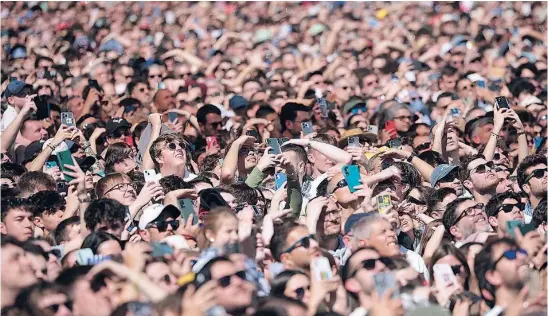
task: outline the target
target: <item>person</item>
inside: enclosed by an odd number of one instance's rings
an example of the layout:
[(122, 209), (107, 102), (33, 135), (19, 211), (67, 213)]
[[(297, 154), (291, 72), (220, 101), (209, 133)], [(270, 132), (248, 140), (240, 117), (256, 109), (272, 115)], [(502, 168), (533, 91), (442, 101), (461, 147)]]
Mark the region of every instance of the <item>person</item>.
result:
[(456, 195), (460, 196), (464, 194), (464, 188), (462, 183), (459, 177), (459, 167), (454, 165), (440, 164), (434, 168), (430, 182), (433, 188), (438, 189), (449, 188), (454, 190)]
[(178, 208), (172, 205), (165, 206), (158, 204), (154, 204), (145, 208), (139, 220), (139, 234), (144, 241), (151, 242), (160, 241), (169, 236), (173, 236), (180, 225), (178, 219), (180, 212)]
[(182, 138), (174, 134), (165, 134), (155, 139), (150, 148), (150, 155), (154, 163), (155, 167), (163, 176), (176, 175), (182, 178), (186, 181), (190, 181), (196, 178), (197, 176), (188, 170), (186, 148), (187, 150), (187, 144)]
[(34, 227), (33, 223), (34, 217), (32, 204), (31, 204), (25, 199), (14, 197), (2, 198), (1, 209), (1, 218), (0, 227), (2, 235), (6, 236), (10, 236), (20, 241), (25, 241), (34, 236)]
[(491, 197), (495, 195), (497, 186), (500, 180), (495, 172), (494, 165), (491, 161), (486, 161), (483, 155), (479, 154), (479, 155), (467, 157), (462, 163), (463, 170), (461, 179), (464, 187), (473, 195), (475, 200), (480, 203), (486, 204)]
[(92, 201), (89, 205), (84, 214), (84, 218), (87, 230), (91, 232), (96, 231), (104, 231), (120, 238), (125, 226), (125, 219), (127, 215), (127, 209), (122, 204), (115, 200), (103, 198)]
[(304, 105), (297, 103), (289, 102), (284, 105), (281, 110), (280, 115), (280, 121), (282, 129), (282, 136), (291, 139), (299, 137), (302, 130), (301, 123), (305, 122), (310, 120), (310, 108)]
[[(541, 155), (531, 155), (521, 162), (517, 169), (517, 179), (520, 187), (529, 197), (530, 208), (536, 208), (540, 200), (546, 196), (546, 186), (548, 177), (546, 173), (546, 157)], [(532, 212), (528, 212), (529, 217)]]
[(4, 308), (14, 303), (19, 291), (26, 287), (30, 286), (36, 282), (37, 280), (29, 260), (25, 254), (22, 243), (14, 237), (10, 236), (2, 236), (1, 243), (2, 254), (1, 257), (2, 262), (1, 271), (3, 276), (1, 281), (2, 289), (2, 299), (1, 306)]
[(18, 295), (14, 304), (19, 310), (27, 312), (30, 314), (57, 315), (69, 316), (74, 315), (72, 311), (73, 306), (67, 295), (61, 286), (53, 283), (41, 282), (33, 285), (27, 288)]
[(525, 207), (521, 201), (520, 196), (511, 191), (498, 194), (489, 200), (485, 208), (489, 223), (495, 232), (501, 237), (507, 236), (512, 233), (507, 231), (507, 222), (516, 220), (522, 223), (524, 222), (524, 217), (523, 210)]
[(36, 227), (42, 229), (45, 237), (53, 233), (56, 228), (63, 219), (70, 216), (70, 214), (65, 215), (66, 208), (67, 208), (65, 199), (56, 191), (41, 191), (29, 197), (29, 203), (33, 204), (35, 209), (33, 222)]
[(274, 259), (283, 264), (286, 269), (297, 269), (309, 270), (312, 258), (320, 256), (319, 246), (315, 236), (309, 233), (308, 229), (305, 225), (300, 225), (294, 222), (289, 221), (284, 223), (276, 228), (270, 242), (270, 250)]
[(487, 216), (484, 210), (484, 205), (475, 201), (474, 199), (466, 198), (458, 198), (447, 205), (447, 209), (444, 213), (442, 218), (445, 229), (451, 237), (451, 239), (459, 245), (465, 242), (470, 236), (474, 237), (476, 233), (482, 233), (491, 232), (491, 228), (488, 221)]

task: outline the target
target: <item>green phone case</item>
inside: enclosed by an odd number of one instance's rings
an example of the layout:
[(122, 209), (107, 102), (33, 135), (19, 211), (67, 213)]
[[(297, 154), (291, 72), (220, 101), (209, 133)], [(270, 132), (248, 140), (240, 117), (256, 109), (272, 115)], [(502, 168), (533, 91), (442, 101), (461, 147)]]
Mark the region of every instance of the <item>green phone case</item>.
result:
[[(70, 151), (68, 150), (64, 150), (66, 151), (58, 152), (57, 157), (61, 171), (64, 171), (73, 172), (73, 171), (66, 168), (65, 165), (69, 165), (74, 166), (74, 162)], [(68, 182), (72, 181), (74, 178), (64, 174), (65, 181)]]

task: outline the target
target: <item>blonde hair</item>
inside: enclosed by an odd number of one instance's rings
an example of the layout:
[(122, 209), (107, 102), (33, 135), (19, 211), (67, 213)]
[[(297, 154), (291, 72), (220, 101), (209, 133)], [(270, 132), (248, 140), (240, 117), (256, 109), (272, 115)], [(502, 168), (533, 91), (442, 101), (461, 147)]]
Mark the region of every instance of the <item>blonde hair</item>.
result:
[(95, 191), (97, 196), (97, 198), (103, 198), (105, 193), (106, 192), (116, 185), (124, 182), (125, 181), (132, 183), (132, 181), (130, 177), (125, 174), (121, 173), (111, 173), (113, 174), (109, 174), (102, 178), (98, 181), (95, 187)]
[(230, 208), (222, 206), (223, 207), (217, 207), (211, 210), (204, 216), (203, 221), (203, 227), (199, 234), (197, 239), (198, 247), (202, 249), (210, 248), (211, 242), (206, 236), (206, 232), (210, 231), (216, 234), (223, 222), (227, 218), (232, 218), (237, 220), (237, 218)]

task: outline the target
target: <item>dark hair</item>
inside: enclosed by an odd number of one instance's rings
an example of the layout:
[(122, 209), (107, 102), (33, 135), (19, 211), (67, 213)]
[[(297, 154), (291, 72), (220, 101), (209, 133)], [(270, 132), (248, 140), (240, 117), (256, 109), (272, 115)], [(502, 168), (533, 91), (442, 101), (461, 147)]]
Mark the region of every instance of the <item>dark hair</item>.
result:
[(214, 170), (220, 163), (220, 159), (224, 158), (223, 157), (222, 155), (218, 154), (212, 154), (214, 155), (209, 155), (205, 157), (199, 167), (200, 171), (201, 172)]
[(63, 286), (68, 293), (74, 293), (73, 287), (77, 281), (84, 279), (89, 272), (94, 266), (88, 265), (83, 266), (76, 266), (67, 269), (63, 269), (60, 274), (56, 277), (55, 283)]
[(243, 204), (256, 205), (258, 200), (258, 193), (256, 189), (252, 188), (243, 182), (235, 183), (228, 185), (222, 187), (229, 193), (233, 195), (235, 199), (235, 203), (239, 204)]
[(127, 159), (133, 159), (133, 155), (131, 147), (125, 143), (115, 143), (108, 147), (107, 151), (105, 155), (105, 173), (108, 174), (116, 172), (115, 168), (115, 164), (122, 162)]
[(27, 172), (27, 168), (22, 165), (10, 162), (7, 162), (0, 164), (0, 173), (2, 178), (9, 178), (15, 181), (18, 178), (22, 175)]
[(17, 184), (21, 192), (34, 192), (37, 188), (42, 187), (47, 190), (56, 190), (56, 185), (55, 181), (52, 176), (44, 172), (40, 171), (29, 171), (29, 172), (22, 174)]
[(165, 194), (172, 191), (182, 189), (188, 189), (193, 187), (189, 185), (180, 177), (175, 175), (170, 175), (164, 177), (159, 180), (159, 183), (162, 187)]
[(44, 310), (39, 306), (38, 302), (42, 297), (46, 297), (54, 293), (61, 293), (66, 295), (68, 300), (68, 295), (63, 287), (57, 284), (44, 281), (40, 281), (21, 290), (15, 299), (14, 306), (32, 315), (44, 315)]
[(144, 173), (140, 171), (136, 170), (132, 170), (126, 174), (131, 180), (132, 185), (138, 195), (141, 191), (145, 183)]
[[(118, 201), (106, 198), (101, 198), (103, 199), (98, 199), (91, 202), (85, 211), (84, 218), (87, 228), (94, 232), (97, 225), (104, 222), (107, 223), (112, 223), (121, 222), (123, 225), (127, 210), (126, 207), (119, 202)], [(84, 229), (83, 227), (80, 229)]]
[[(1, 212), (1, 220), (3, 223), (5, 219), (10, 210), (14, 209), (18, 209), (20, 208), (32, 213), (34, 213), (34, 209), (33, 206), (27, 199), (15, 197), (3, 197), (1, 200), (0, 206)], [(4, 236), (1, 237), (4, 238)]]
[(148, 123), (147, 121), (142, 121), (135, 126), (132, 135), (133, 141), (136, 147), (138, 143), (137, 138), (141, 138), (142, 133), (145, 129), (147, 127)]
[(186, 183), (192, 187), (197, 184), (202, 182), (205, 183), (209, 184), (209, 185), (213, 186), (213, 184), (210, 179), (207, 178), (202, 176), (198, 176)]
[(286, 241), (289, 234), (296, 228), (302, 226), (293, 220), (285, 220), (283, 223), (275, 226), (273, 235), (270, 244), (270, 250), (274, 259), (279, 262), (281, 261), (280, 256), (281, 258), (282, 253), (287, 247)]
[(50, 190), (40, 191), (32, 195), (28, 198), (28, 202), (34, 206), (34, 216), (39, 217), (46, 213), (47, 215), (51, 215), (57, 212), (57, 208), (61, 206), (66, 205), (65, 199), (56, 191)]
[(461, 167), (459, 171), (460, 173), (460, 178), (461, 182), (465, 182), (464, 181), (469, 179), (470, 177), (470, 172), (468, 169), (468, 165), (475, 160), (480, 159), (485, 159), (485, 156), (482, 154), (475, 154), (477, 155), (472, 155), (466, 156), (461, 159)]
[(506, 191), (506, 192), (495, 194), (487, 203), (485, 209), (486, 213), (488, 217), (492, 217), (490, 216), (496, 217), (500, 211), (500, 207), (501, 207), (504, 200), (507, 199), (514, 199), (518, 202), (522, 201), (521, 200), (521, 197), (516, 193), (512, 191)]
[(301, 271), (293, 270), (285, 270), (277, 275), (272, 279), (271, 284), (270, 296), (277, 297), (285, 297), (285, 294), (284, 294), (287, 284), (292, 277), (296, 275), (302, 275), (308, 278), (308, 276)]
[(518, 185), (523, 191), (523, 185), (525, 185), (526, 178), (530, 175), (526, 174), (526, 170), (537, 165), (542, 164), (547, 164), (547, 160), (546, 156), (538, 154), (533, 154), (535, 155), (530, 155), (526, 157), (525, 158), (519, 165), (516, 172)]
[(426, 201), (428, 210), (430, 211), (434, 208), (436, 204), (441, 202), (450, 194), (455, 194), (456, 196), (456, 192), (454, 189), (450, 188), (441, 188), (436, 190), (429, 196), (429, 197)]
[(280, 114), (280, 122), (281, 124), (282, 132), (285, 131), (286, 127), (286, 125), (285, 127), (287, 121), (295, 121), (297, 116), (297, 112), (301, 111), (302, 112), (310, 112), (311, 110), (310, 108), (300, 103), (288, 102), (282, 108)]
[(443, 157), (439, 152), (431, 150), (428, 150), (418, 154), (418, 158), (424, 161), (434, 168), (441, 164), (447, 164), (447, 163), (443, 158)]
[(143, 84), (149, 87), (149, 85), (147, 81), (145, 80), (132, 80), (129, 84), (128, 82), (127, 89), (128, 95), (131, 95), (138, 84)]
[(69, 241), (68, 238), (68, 229), (75, 225), (79, 224), (81, 219), (77, 216), (73, 216), (68, 218), (67, 218), (60, 222), (53, 233), (56, 244), (59, 245), (63, 242)]
[(105, 232), (101, 231), (97, 231), (89, 234), (84, 240), (80, 248), (82, 249), (86, 248), (90, 248), (94, 254), (98, 254), (98, 250), (101, 244), (105, 242), (111, 240), (115, 240), (122, 248), (122, 244), (120, 240), (115, 236)]
[(207, 114), (212, 114), (210, 113), (221, 115), (221, 112), (219, 108), (212, 104), (205, 104), (205, 105), (198, 109), (196, 116), (197, 120), (200, 124), (206, 124), (207, 122), (207, 117), (206, 119)]
[(400, 170), (402, 178), (402, 182), (409, 185), (411, 189), (417, 187), (421, 184), (421, 177), (417, 169), (412, 165), (406, 162), (398, 161), (393, 164), (394, 165)]
[(324, 133), (319, 133), (311, 139), (314, 141), (317, 141), (322, 143), (329, 144), (333, 146), (337, 146), (337, 142), (335, 138), (332, 135)]
[(547, 221), (547, 201), (546, 197), (542, 199), (534, 210), (533, 212), (531, 224), (532, 222), (535, 226), (535, 228), (539, 227), (539, 226)]
[(274, 113), (276, 113), (276, 112), (272, 107), (267, 105), (264, 105), (260, 107), (259, 108), (256, 112), (255, 115), (256, 118), (266, 118), (267, 115)]
[(444, 76), (452, 76), (458, 73), (458, 70), (455, 68), (449, 65), (447, 65), (443, 67), (440, 72), (440, 78), (442, 78)]
[(517, 99), (522, 92), (527, 92), (531, 94), (534, 94), (536, 90), (535, 86), (530, 82), (526, 79), (521, 78), (516, 81), (511, 85), (511, 90), (510, 88), (512, 95)]
[(428, 265), (428, 268), (430, 275), (431, 280), (430, 281), (432, 284), (434, 275), (433, 271), (433, 267), (437, 261), (444, 257), (449, 255), (453, 255), (460, 263), (464, 268), (467, 274), (467, 276), (465, 280), (464, 289), (467, 290), (469, 289), (469, 282), (471, 275), (470, 269), (467, 263), (466, 257), (451, 243), (444, 240), (435, 251), (433, 254), (431, 259)]
[(233, 263), (231, 262), (229, 258), (222, 256), (217, 256), (208, 261), (196, 274), (196, 276), (194, 280), (194, 284), (196, 288), (197, 289), (209, 281), (212, 280), (212, 275), (211, 270), (216, 263), (225, 262)]
[[(495, 287), (489, 283), (485, 276), (487, 272), (495, 269), (494, 262), (498, 259), (493, 258), (493, 254), (494, 248), (499, 245), (504, 244), (517, 248), (518, 246), (515, 241), (509, 238), (503, 237), (505, 238), (496, 239), (492, 241), (488, 241), (484, 246), (482, 250), (476, 255), (474, 263), (474, 271), (478, 281), (479, 288), (483, 298), (486, 302), (488, 306), (492, 308), (495, 304)], [(483, 294), (484, 290), (488, 292), (492, 296), (493, 300), (491, 300)]]
[(446, 231), (447, 232), (449, 233), (450, 229), (450, 227), (454, 225), (456, 220), (458, 217), (458, 215), (456, 211), (457, 207), (462, 203), (469, 200), (473, 200), (470, 198), (462, 197), (456, 199), (447, 205), (446, 209), (443, 215), (442, 221)]

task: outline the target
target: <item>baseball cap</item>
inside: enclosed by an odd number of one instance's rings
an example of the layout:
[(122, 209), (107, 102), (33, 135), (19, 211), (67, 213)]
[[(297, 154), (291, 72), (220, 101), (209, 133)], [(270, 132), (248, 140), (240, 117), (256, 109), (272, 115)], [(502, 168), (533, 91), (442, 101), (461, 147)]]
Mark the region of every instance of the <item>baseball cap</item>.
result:
[(434, 168), (434, 169), (431, 176), (431, 180), (430, 182), (432, 187), (433, 187), (442, 179), (446, 176), (452, 171), (459, 167), (458, 166), (446, 164), (441, 164)]
[(350, 216), (345, 223), (344, 228), (344, 234), (348, 234), (354, 225), (356, 223), (363, 218), (368, 217), (366, 216), (370, 216), (374, 213), (355, 213)]
[(10, 52), (10, 56), (12, 59), (25, 58), (27, 57), (27, 52), (25, 47), (20, 45), (16, 45)]
[(206, 212), (217, 207), (221, 207), (223, 206), (228, 207), (228, 203), (224, 200), (220, 193), (218, 189), (212, 188), (202, 190), (199, 194), (200, 198), (200, 212), (204, 211)]
[(363, 131), (362, 129), (358, 128), (355, 128), (347, 130), (342, 134), (338, 144), (340, 148), (344, 148), (347, 144), (349, 138), (352, 137), (358, 137), (362, 140), (364, 140), (370, 143), (376, 143), (378, 138), (377, 134), (373, 130), (369, 131)]
[(354, 108), (358, 106), (362, 105), (365, 107), (366, 107), (366, 103), (364, 99), (357, 97), (352, 97), (349, 101), (344, 104), (343, 109), (343, 114), (347, 114)]
[(172, 205), (165, 206), (160, 204), (153, 204), (145, 208), (140, 218), (138, 226), (140, 230), (146, 229), (147, 225), (154, 221), (162, 215), (166, 217), (171, 217), (176, 218), (180, 216), (180, 212), (178, 208)]
[(31, 94), (32, 92), (32, 86), (29, 85), (22, 81), (18, 80), (13, 80), (15, 81), (10, 82), (4, 92), (4, 96), (7, 98), (12, 96), (23, 97), (24, 97)]
[(112, 118), (107, 121), (106, 126), (106, 130), (108, 135), (111, 135), (116, 129), (124, 127), (129, 128), (132, 126), (128, 123), (128, 121), (122, 118)]
[(245, 98), (239, 95), (234, 95), (229, 101), (229, 107), (233, 110), (244, 108), (248, 107), (249, 103)]
[(45, 142), (44, 140), (37, 140), (39, 141), (34, 141), (29, 144), (25, 149), (24, 153), (24, 157), (23, 164), (25, 164), (35, 159), (43, 149), (43, 146)]

